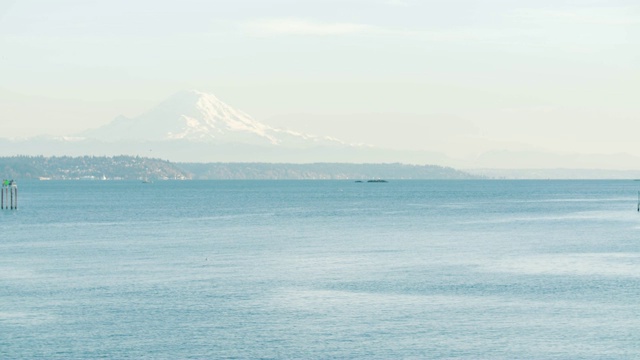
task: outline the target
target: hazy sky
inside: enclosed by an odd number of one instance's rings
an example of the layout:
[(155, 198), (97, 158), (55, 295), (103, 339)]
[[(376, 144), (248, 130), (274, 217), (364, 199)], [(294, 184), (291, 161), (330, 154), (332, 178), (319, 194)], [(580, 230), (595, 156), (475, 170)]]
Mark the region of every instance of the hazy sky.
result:
[[(196, 89), (209, 92), (260, 121), (291, 125), (299, 120), (299, 127), (355, 137), (386, 139), (386, 145), (432, 148), (440, 138), (439, 129), (458, 140), (446, 151), (472, 152), (483, 147), (541, 148), (570, 152), (627, 152), (640, 155), (640, 100), (640, 3), (636, 0), (318, 0), (304, 1), (242, 0), (226, 1), (204, 0), (38, 0), (0, 1), (0, 137), (72, 133), (105, 124), (119, 114), (134, 117), (180, 89)], [(376, 125), (366, 129), (367, 116), (361, 114), (370, 114)]]

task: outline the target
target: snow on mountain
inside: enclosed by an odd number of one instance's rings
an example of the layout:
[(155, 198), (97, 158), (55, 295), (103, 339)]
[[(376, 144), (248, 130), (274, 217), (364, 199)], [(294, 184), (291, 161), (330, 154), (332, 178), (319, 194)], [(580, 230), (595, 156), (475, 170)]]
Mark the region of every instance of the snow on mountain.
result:
[(311, 145), (348, 145), (334, 138), (323, 138), (287, 130), (273, 128), (257, 121), (244, 112), (237, 110), (226, 104), (213, 95), (197, 91), (196, 90), (178, 92), (151, 110), (135, 118), (130, 119), (120, 115), (110, 123), (99, 128), (86, 131), (80, 136), (109, 142), (122, 141), (149, 141), (182, 140), (201, 142), (226, 143), (239, 143), (255, 145), (283, 145), (297, 147)]

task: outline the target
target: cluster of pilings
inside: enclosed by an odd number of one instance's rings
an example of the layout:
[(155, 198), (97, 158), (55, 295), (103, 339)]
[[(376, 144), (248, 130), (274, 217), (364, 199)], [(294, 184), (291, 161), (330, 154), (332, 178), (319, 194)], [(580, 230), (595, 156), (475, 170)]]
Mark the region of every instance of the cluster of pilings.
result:
[(13, 180), (2, 180), (2, 186), (0, 194), (0, 209), (9, 209), (14, 210), (18, 208), (18, 188), (16, 182)]

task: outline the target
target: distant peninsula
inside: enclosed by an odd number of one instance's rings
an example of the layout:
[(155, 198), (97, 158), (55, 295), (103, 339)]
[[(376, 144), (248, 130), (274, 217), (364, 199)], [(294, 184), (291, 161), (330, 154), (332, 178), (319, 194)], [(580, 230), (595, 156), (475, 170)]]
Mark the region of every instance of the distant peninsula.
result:
[(22, 156), (0, 157), (0, 177), (12, 179), (71, 180), (241, 180), (297, 180), (330, 179), (357, 180), (381, 179), (479, 179), (484, 177), (447, 167), (432, 165), (412, 165), (396, 163), (362, 164), (338, 163), (316, 163), (304, 164), (282, 163), (188, 163), (172, 162), (160, 159), (124, 155), (122, 156), (81, 156), (77, 157), (65, 156)]

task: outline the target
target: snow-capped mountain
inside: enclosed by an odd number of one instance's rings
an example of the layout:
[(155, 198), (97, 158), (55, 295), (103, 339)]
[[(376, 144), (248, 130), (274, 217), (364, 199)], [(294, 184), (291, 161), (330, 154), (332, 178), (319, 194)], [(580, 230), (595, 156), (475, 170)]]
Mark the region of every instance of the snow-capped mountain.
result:
[(183, 140), (199, 142), (224, 143), (233, 143), (257, 145), (280, 145), (296, 147), (310, 145), (348, 145), (338, 140), (331, 138), (323, 138), (287, 130), (274, 128), (254, 120), (251, 116), (226, 104), (213, 95), (192, 90), (179, 92), (170, 97), (151, 110), (135, 118), (118, 117), (110, 123), (99, 128), (86, 131), (80, 135), (85, 138), (101, 140), (106, 142), (125, 141), (150, 141)]

